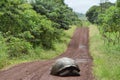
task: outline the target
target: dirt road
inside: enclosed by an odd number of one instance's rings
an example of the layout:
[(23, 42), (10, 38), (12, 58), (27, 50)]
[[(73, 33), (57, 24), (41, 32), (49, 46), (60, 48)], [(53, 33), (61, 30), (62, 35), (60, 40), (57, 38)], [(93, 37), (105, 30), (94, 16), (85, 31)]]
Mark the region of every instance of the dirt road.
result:
[[(92, 57), (90, 56), (89, 49), (89, 29), (87, 28), (77, 28), (69, 44), (67, 49), (63, 54), (56, 58), (48, 61), (39, 61), (24, 63), (17, 65), (7, 70), (1, 71), (0, 72), (0, 80), (94, 80), (94, 78), (92, 74)], [(56, 59), (61, 57), (67, 57), (75, 59), (79, 66), (81, 70), (80, 74), (81, 75), (76, 77), (72, 76), (68, 77), (63, 77), (53, 76), (49, 74), (50, 72), (50, 68), (53, 63), (55, 60)]]

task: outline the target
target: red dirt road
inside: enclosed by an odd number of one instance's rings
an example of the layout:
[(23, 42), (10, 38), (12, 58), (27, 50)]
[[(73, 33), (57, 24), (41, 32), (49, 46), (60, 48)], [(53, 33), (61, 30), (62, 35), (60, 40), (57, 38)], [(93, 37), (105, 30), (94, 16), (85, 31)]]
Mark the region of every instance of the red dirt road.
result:
[[(92, 72), (92, 57), (90, 56), (89, 49), (89, 29), (87, 28), (77, 28), (70, 42), (66, 51), (61, 55), (54, 59), (47, 61), (39, 61), (24, 63), (17, 65), (7, 70), (1, 71), (0, 72), (0, 80), (94, 80), (94, 78)], [(61, 58), (59, 57), (67, 57), (75, 59), (79, 66), (81, 71), (80, 74), (80, 76), (61, 77), (55, 76), (48, 74), (50, 73), (50, 69), (52, 65), (57, 58)]]

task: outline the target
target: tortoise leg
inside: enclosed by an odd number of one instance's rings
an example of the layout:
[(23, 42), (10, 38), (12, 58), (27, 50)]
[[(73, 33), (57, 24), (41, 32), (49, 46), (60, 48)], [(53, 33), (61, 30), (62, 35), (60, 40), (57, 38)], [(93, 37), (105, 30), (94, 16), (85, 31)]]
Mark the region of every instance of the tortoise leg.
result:
[(66, 76), (71, 72), (68, 70), (64, 70), (66, 71), (62, 71), (59, 75), (60, 76)]
[(73, 70), (72, 73), (73, 76), (80, 76), (79, 72), (77, 70)]

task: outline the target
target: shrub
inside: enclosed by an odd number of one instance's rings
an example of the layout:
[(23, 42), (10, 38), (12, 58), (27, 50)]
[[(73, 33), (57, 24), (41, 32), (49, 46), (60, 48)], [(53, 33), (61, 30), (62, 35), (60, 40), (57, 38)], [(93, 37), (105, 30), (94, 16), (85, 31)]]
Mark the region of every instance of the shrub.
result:
[(32, 45), (28, 42), (22, 39), (14, 37), (10, 37), (7, 41), (9, 41), (7, 45), (8, 45), (8, 51), (9, 57), (16, 57), (20, 56), (24, 54), (29, 54), (31, 49), (32, 49)]

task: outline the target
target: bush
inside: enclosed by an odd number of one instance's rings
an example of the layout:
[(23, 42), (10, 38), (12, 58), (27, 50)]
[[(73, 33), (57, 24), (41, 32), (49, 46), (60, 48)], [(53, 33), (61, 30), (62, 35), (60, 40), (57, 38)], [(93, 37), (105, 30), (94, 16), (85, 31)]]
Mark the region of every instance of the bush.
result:
[(24, 40), (14, 37), (10, 37), (7, 41), (9, 41), (7, 45), (8, 45), (8, 51), (9, 57), (16, 57), (20, 56), (24, 54), (29, 54), (31, 49), (32, 49), (32, 45), (28, 42)]

